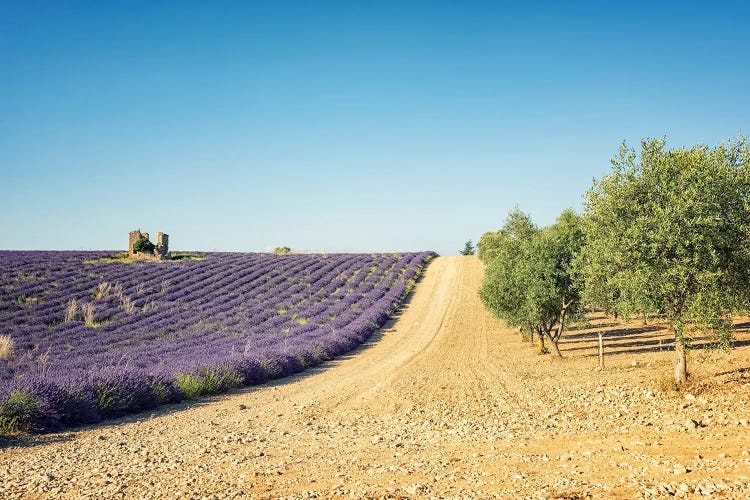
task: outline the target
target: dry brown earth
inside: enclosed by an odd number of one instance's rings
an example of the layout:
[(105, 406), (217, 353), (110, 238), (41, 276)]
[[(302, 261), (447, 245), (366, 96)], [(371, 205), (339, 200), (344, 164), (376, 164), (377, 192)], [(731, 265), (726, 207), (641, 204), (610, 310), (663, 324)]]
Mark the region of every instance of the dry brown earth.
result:
[[(617, 325), (603, 317), (593, 318), (592, 328), (571, 331), (562, 347), (565, 360), (539, 355), (515, 333), (485, 312), (476, 294), (482, 278), (482, 264), (474, 257), (447, 257), (434, 260), (398, 321), (355, 353), (300, 376), (191, 404), (184, 404), (74, 432), (15, 440), (0, 444), (0, 497), (5, 498), (233, 498), (243, 496), (254, 498), (490, 498), (628, 498), (648, 496), (693, 496), (750, 497), (750, 347), (741, 347), (725, 355), (696, 350), (689, 361), (696, 381), (689, 392), (674, 393), (664, 381), (671, 371), (668, 333), (641, 324)], [(606, 330), (606, 370), (598, 373), (595, 352), (597, 330)], [(740, 345), (748, 344), (749, 334), (740, 327)]]

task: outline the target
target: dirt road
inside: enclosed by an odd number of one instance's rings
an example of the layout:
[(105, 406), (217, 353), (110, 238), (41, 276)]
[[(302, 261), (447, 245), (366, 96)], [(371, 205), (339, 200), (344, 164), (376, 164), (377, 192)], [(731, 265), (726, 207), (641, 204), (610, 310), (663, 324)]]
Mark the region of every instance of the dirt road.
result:
[(671, 353), (652, 346), (642, 335), (656, 335), (649, 329), (611, 335), (610, 346), (623, 345), (607, 359), (607, 370), (596, 372), (596, 359), (589, 356), (596, 328), (613, 330), (603, 317), (588, 330), (572, 331), (563, 347), (564, 360), (537, 355), (532, 347), (485, 312), (476, 294), (482, 278), (482, 264), (474, 257), (447, 257), (434, 260), (397, 322), (350, 355), (299, 376), (191, 404), (184, 404), (79, 431), (7, 443), (0, 450), (0, 497), (199, 498), (329, 498), (490, 497), (513, 498), (626, 498), (659, 495), (721, 495), (738, 498), (750, 496), (750, 379), (747, 346), (727, 355), (717, 354), (700, 364), (701, 383), (689, 395), (664, 389), (659, 377), (670, 374)]

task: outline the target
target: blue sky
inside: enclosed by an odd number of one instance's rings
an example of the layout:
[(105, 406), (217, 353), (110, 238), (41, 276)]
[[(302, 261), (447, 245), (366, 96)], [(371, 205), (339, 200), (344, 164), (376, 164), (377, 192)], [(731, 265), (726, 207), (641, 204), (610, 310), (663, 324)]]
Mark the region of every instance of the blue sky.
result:
[(311, 251), (388, 251), (429, 249), (455, 255), (465, 240), (498, 228), (516, 203), (540, 224), (550, 224), (565, 207), (581, 208), (582, 193), (605, 172), (622, 139), (634, 144), (644, 137), (667, 137), (668, 145), (714, 144), (750, 131), (750, 7), (747, 3), (693, 2), (548, 3), (454, 2), (122, 2), (16, 2), (0, 5), (0, 249), (125, 249), (129, 229), (169, 232), (172, 248), (188, 250), (261, 251), (280, 245)]

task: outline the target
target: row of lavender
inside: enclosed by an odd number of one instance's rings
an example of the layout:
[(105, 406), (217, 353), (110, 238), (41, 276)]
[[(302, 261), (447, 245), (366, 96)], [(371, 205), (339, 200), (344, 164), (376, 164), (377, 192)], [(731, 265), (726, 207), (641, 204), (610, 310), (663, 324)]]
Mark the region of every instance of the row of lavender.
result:
[(142, 262), (130, 264), (95, 261), (109, 253), (95, 252), (0, 252), (0, 333), (13, 345), (0, 360), (0, 432), (21, 429), (42, 432), (128, 413), (295, 373), (348, 351), (365, 341), (397, 308), (433, 253), (298, 255), (277, 256), (266, 254), (207, 254), (205, 259), (173, 262)]

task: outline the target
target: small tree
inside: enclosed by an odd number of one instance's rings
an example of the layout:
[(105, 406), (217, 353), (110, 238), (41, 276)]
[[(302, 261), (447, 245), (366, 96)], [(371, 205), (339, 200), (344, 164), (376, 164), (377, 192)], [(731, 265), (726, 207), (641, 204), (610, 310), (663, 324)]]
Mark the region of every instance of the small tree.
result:
[(731, 314), (748, 304), (750, 276), (750, 148), (744, 139), (723, 144), (714, 149), (704, 145), (665, 151), (665, 140), (646, 139), (642, 141), (640, 157), (623, 143), (618, 156), (612, 161), (613, 171), (595, 183), (586, 195), (585, 235), (587, 243), (579, 265), (587, 283), (586, 296), (590, 303), (627, 316), (635, 314), (659, 314), (666, 319), (674, 332), (676, 351), (674, 384), (683, 384), (688, 378), (686, 357), (691, 329), (712, 331), (718, 344), (729, 347), (731, 340)]
[(276, 255), (286, 255), (290, 253), (291, 253), (291, 249), (287, 246), (281, 246), (283, 247), (278, 247), (274, 248), (273, 253)]
[(525, 290), (522, 284), (524, 271), (523, 266), (530, 239), (521, 238), (509, 232), (506, 224), (502, 229), (494, 233), (487, 233), (492, 239), (492, 258), (485, 261), (485, 273), (484, 280), (479, 292), (481, 298), (486, 308), (498, 317), (502, 319), (510, 326), (519, 326), (527, 329), (531, 336), (536, 332), (535, 321), (530, 321), (531, 313), (526, 310)]
[(133, 245), (133, 251), (136, 253), (151, 253), (155, 250), (155, 246), (148, 238), (139, 238)]
[(460, 252), (460, 254), (466, 256), (475, 254), (475, 248), (473, 244), (472, 240), (467, 240), (464, 247)]
[(531, 334), (538, 333), (543, 351), (547, 340), (556, 354), (561, 355), (558, 345), (564, 331), (566, 320), (579, 315), (581, 286), (574, 273), (573, 260), (580, 250), (583, 240), (580, 217), (571, 210), (565, 210), (553, 226), (541, 229), (524, 223), (520, 232), (514, 223), (522, 219), (517, 212), (512, 212), (503, 228), (494, 235), (493, 260), (486, 266), (484, 283), (480, 291), (480, 296), (488, 309), (504, 320), (510, 326), (520, 326)]

